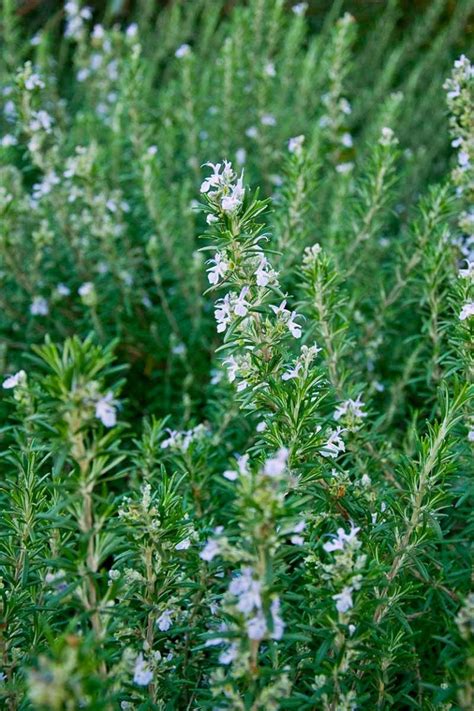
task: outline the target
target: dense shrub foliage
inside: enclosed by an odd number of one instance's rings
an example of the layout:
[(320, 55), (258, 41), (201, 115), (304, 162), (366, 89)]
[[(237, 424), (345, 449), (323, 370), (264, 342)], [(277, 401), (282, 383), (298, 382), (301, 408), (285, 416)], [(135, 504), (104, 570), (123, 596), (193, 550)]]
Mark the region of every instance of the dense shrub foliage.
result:
[(158, 12), (153, 2), (139, 2), (135, 21), (123, 27), (72, 0), (31, 38), (13, 0), (3, 0), (0, 82), (0, 358), (3, 383), (0, 400), (0, 707), (7, 709), (323, 709), (472, 709), (474, 705), (474, 595), (471, 584), (474, 416), (472, 388), (474, 303), (474, 69), (464, 54), (470, 2), (437, 0), (400, 34), (398, 2), (386, 2), (369, 34), (335, 1), (317, 34), (307, 24), (307, 3), (261, 0), (228, 4), (221, 0), (177, 0)]

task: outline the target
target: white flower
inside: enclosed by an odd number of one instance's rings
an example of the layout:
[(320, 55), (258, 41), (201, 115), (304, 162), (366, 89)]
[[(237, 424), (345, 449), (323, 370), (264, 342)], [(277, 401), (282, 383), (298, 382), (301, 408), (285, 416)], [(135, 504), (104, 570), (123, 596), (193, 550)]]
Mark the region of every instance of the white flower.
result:
[(30, 313), (35, 316), (39, 315), (40, 316), (44, 316), (48, 315), (49, 311), (49, 306), (47, 300), (43, 297), (39, 296), (35, 296), (30, 306)]
[(343, 528), (337, 528), (337, 536), (332, 536), (332, 540), (327, 542), (323, 546), (323, 548), (326, 552), (343, 551), (347, 543), (351, 543), (357, 540), (357, 535), (360, 530), (360, 527), (356, 527), (351, 523), (351, 528), (347, 534)]
[(258, 136), (258, 129), (254, 126), (252, 126), (247, 129), (246, 128), (245, 134), (246, 136), (252, 139), (256, 139)]
[(283, 372), (282, 379), (284, 381), (289, 381), (287, 380), (298, 378), (300, 370), (302, 369), (303, 365), (301, 362), (297, 361), (294, 367), (284, 373)]
[(43, 110), (37, 111), (32, 111), (31, 116), (32, 118), (29, 125), (30, 130), (33, 132), (41, 131), (42, 130), (48, 133), (50, 132), (53, 124), (53, 119), (47, 111)]
[(289, 330), (291, 334), (294, 338), (299, 339), (302, 334), (302, 330), (300, 325), (295, 322), (295, 318), (299, 316), (293, 311), (287, 321), (287, 325)]
[(83, 68), (77, 72), (76, 78), (78, 82), (82, 82), (86, 81), (89, 77), (90, 76), (90, 72), (87, 68)]
[(228, 270), (229, 266), (228, 262), (225, 260), (219, 252), (217, 252), (214, 257), (214, 259), (210, 259), (208, 263), (213, 263), (214, 265), (207, 270), (208, 274), (208, 280), (210, 284), (216, 285), (225, 275)]
[(237, 596), (241, 595), (244, 592), (249, 589), (253, 581), (253, 569), (250, 567), (245, 567), (240, 574), (233, 578), (229, 586), (229, 592), (234, 595)]
[(344, 114), (349, 115), (351, 114), (352, 110), (351, 105), (347, 99), (345, 98), (341, 98), (339, 103), (339, 107)]
[(141, 302), (144, 307), (148, 309), (151, 309), (153, 306), (152, 302), (150, 298), (146, 293), (141, 299)]
[(167, 609), (161, 614), (156, 623), (160, 631), (167, 631), (172, 626), (171, 611)]
[(137, 36), (138, 31), (138, 27), (137, 23), (132, 23), (127, 27), (126, 32), (126, 36), (129, 38), (133, 38)]
[(244, 454), (246, 455), (241, 455), (237, 456), (237, 463), (240, 476), (241, 475), (245, 475), (249, 474), (248, 464), (249, 458), (249, 454)]
[(257, 268), (255, 273), (257, 286), (264, 287), (270, 283), (275, 281), (277, 276), (276, 272), (272, 269), (267, 259), (264, 255), (261, 255), (259, 264)]
[(272, 617), (273, 626), (273, 630), (271, 635), (272, 639), (279, 640), (282, 638), (284, 630), (284, 624), (283, 620), (280, 615), (280, 602), (279, 598), (274, 598), (272, 601), (270, 610)]
[(169, 435), (169, 437), (162, 441), (161, 446), (162, 449), (173, 448), (180, 450), (182, 452), (186, 452), (193, 441), (194, 441), (207, 432), (203, 425), (197, 425), (197, 426), (187, 431), (180, 432), (176, 430), (166, 429)]
[(76, 40), (80, 39), (84, 32), (84, 20), (88, 20), (92, 18), (92, 12), (90, 7), (84, 7), (80, 8), (78, 4), (75, 0), (71, 0), (65, 3), (64, 8), (66, 19), (65, 37), (71, 38)]
[(290, 540), (293, 545), (304, 545), (304, 538), (300, 535), (304, 530), (306, 526), (306, 522), (303, 518), (301, 521), (296, 524), (293, 528), (292, 533), (295, 534), (291, 536)]
[(94, 284), (91, 282), (85, 282), (80, 286), (78, 290), (78, 294), (82, 297), (85, 297), (89, 295), (93, 292), (94, 288)]
[(232, 183), (235, 178), (235, 174), (229, 161), (224, 160), (223, 164), (219, 163), (215, 164), (208, 162), (205, 165), (212, 168), (212, 174), (202, 182), (200, 189), (201, 193), (208, 193), (211, 188), (223, 188), (232, 184)]
[(240, 317), (244, 317), (247, 315), (249, 306), (251, 305), (247, 302), (245, 298), (249, 291), (249, 287), (246, 286), (242, 288), (240, 293), (236, 299), (233, 306), (235, 315)]
[[(227, 368), (227, 373), (228, 381), (231, 383), (235, 381), (241, 367), (243, 359), (239, 363), (234, 356), (230, 356), (230, 357), (224, 360), (223, 363)], [(240, 391), (246, 388), (249, 382), (245, 380), (241, 380), (241, 382), (237, 386), (237, 391)], [(219, 383), (222, 378), (222, 374), (217, 371), (215, 376), (211, 382), (213, 384)], [(220, 374), (217, 376), (218, 372)]]
[(249, 454), (238, 456), (236, 458), (238, 470), (227, 470), (223, 472), (223, 476), (229, 480), (233, 481), (237, 479), (239, 475), (246, 475), (249, 473), (248, 466)]
[(289, 152), (297, 155), (301, 155), (303, 143), (305, 139), (305, 135), (301, 135), (294, 137), (290, 138), (288, 142), (288, 150)]
[(187, 538), (175, 545), (175, 550), (186, 550), (190, 547), (191, 543), (190, 539), (188, 538)]
[(228, 213), (232, 213), (238, 210), (238, 208), (242, 205), (244, 197), (245, 191), (243, 187), (243, 177), (240, 177), (234, 186), (232, 186), (230, 195), (227, 195), (222, 198), (221, 205), (223, 211)]
[(296, 4), (292, 7), (292, 9), (293, 13), (298, 16), (303, 16), (308, 6), (308, 2), (301, 2)]
[(33, 73), (33, 74), (26, 78), (24, 83), (26, 91), (31, 91), (37, 88), (43, 89), (45, 86), (45, 84), (40, 78), (37, 74)]
[(348, 148), (353, 146), (353, 140), (351, 134), (347, 132), (346, 132), (342, 135), (341, 140), (341, 142), (343, 146), (348, 147)]
[(225, 665), (229, 664), (236, 659), (238, 652), (238, 647), (236, 643), (233, 643), (225, 650), (220, 654), (219, 659), (219, 663)]
[(239, 209), (243, 202), (245, 191), (243, 184), (243, 174), (236, 180), (237, 177), (229, 161), (224, 160), (223, 164), (206, 163), (206, 165), (212, 168), (213, 173), (201, 183), (201, 193), (207, 194), (211, 200), (219, 205), (222, 210), (227, 213), (234, 213)]
[(280, 304), (279, 306), (271, 305), (270, 306), (270, 307), (276, 316), (278, 317), (282, 316), (283, 318), (288, 315), (289, 315), (290, 312), (285, 308), (287, 303), (284, 299)]
[(228, 479), (230, 481), (235, 481), (238, 477), (238, 472), (234, 470), (225, 470), (223, 473), (224, 478)]
[(49, 572), (45, 574), (44, 581), (47, 586), (54, 587), (58, 592), (62, 592), (66, 590), (68, 586), (66, 579), (66, 574), (64, 570), (60, 569), (55, 572)]
[(267, 423), (264, 421), (262, 421), (257, 424), (256, 429), (257, 432), (260, 433), (264, 432), (267, 428)]
[(338, 612), (342, 613), (346, 612), (353, 607), (353, 603), (352, 596), (353, 590), (350, 586), (345, 586), (341, 592), (332, 596), (332, 599), (336, 601), (336, 607)]
[(281, 187), (283, 185), (284, 181), (283, 177), (281, 175), (272, 173), (268, 177), (268, 178), (271, 184), (277, 187)]
[[(211, 167), (213, 171), (211, 175), (206, 178), (201, 184), (200, 191), (201, 193), (205, 194), (209, 192), (211, 188), (217, 188), (221, 185), (223, 177), (220, 173), (221, 165), (220, 163), (214, 164), (209, 162), (204, 165)], [(224, 164), (223, 175), (225, 172), (226, 167)]]
[(383, 127), (381, 130), (381, 135), (379, 139), (379, 144), (383, 146), (391, 146), (397, 145), (398, 141), (395, 136), (394, 131), (389, 127)]
[(266, 75), (270, 77), (275, 77), (276, 73), (275, 66), (273, 62), (269, 62), (265, 65), (264, 70)]
[(207, 224), (209, 225), (216, 224), (214, 223), (218, 222), (219, 218), (211, 213), (207, 215), (206, 220)]
[(133, 676), (134, 683), (140, 686), (147, 686), (151, 682), (153, 678), (153, 674), (147, 661), (144, 660), (143, 656), (144, 655), (140, 653), (137, 657), (135, 662), (134, 673), (134, 678)]
[(109, 428), (116, 425), (116, 409), (114, 402), (113, 393), (109, 392), (96, 402), (95, 411), (95, 417), (100, 420), (105, 427)]
[(105, 31), (103, 26), (99, 24), (96, 24), (93, 29), (91, 36), (94, 39), (101, 40), (103, 39), (105, 35)]
[(274, 313), (277, 317), (282, 319), (287, 326), (291, 334), (297, 339), (301, 337), (302, 333), (301, 326), (297, 324), (295, 320), (299, 315), (294, 311), (290, 313), (288, 309), (286, 309), (286, 300), (283, 300), (279, 306), (270, 305), (270, 307)]
[(2, 147), (9, 147), (17, 145), (18, 142), (16, 137), (11, 134), (7, 134), (2, 137), (1, 142), (0, 142)]
[(295, 525), (292, 530), (293, 530), (294, 533), (302, 533), (306, 527), (306, 521), (303, 519)]
[(215, 539), (208, 539), (205, 546), (199, 555), (201, 559), (208, 562), (212, 561), (214, 557), (220, 553), (220, 547), (218, 541)]
[(354, 165), (352, 162), (345, 162), (336, 165), (336, 171), (341, 174), (346, 174), (350, 173), (353, 169)]
[(469, 78), (469, 76), (472, 76), (472, 72), (473, 68), (471, 66), (470, 61), (466, 55), (462, 54), (458, 59), (454, 61), (454, 68), (459, 69), (463, 69), (466, 74), (466, 78)]
[(112, 213), (116, 213), (118, 209), (118, 206), (115, 200), (111, 199), (108, 199), (105, 204), (107, 209)]
[(182, 58), (190, 54), (191, 52), (191, 48), (189, 44), (184, 43), (176, 50), (175, 55), (178, 58)]
[(247, 155), (245, 148), (241, 148), (236, 151), (236, 161), (238, 165), (244, 165), (246, 161)]
[(239, 363), (233, 355), (223, 360), (223, 365), (225, 365), (227, 369), (227, 376), (230, 383), (234, 382), (238, 373)]
[(458, 154), (458, 162), (460, 166), (464, 168), (465, 167), (469, 166), (470, 161), (469, 160), (469, 154), (465, 151), (460, 151)]
[(337, 407), (334, 413), (333, 418), (337, 421), (347, 414), (357, 418), (363, 418), (367, 416), (367, 413), (363, 412), (362, 408), (365, 406), (361, 399), (361, 396), (359, 395), (356, 400), (349, 399)]
[(470, 301), (472, 302), (468, 302), (463, 306), (461, 311), (459, 315), (459, 319), (461, 320), (465, 320), (474, 316), (474, 302)]
[(270, 458), (266, 460), (263, 471), (265, 475), (272, 477), (278, 477), (282, 475), (286, 468), (289, 452), (287, 448), (283, 447), (278, 450), (275, 457)]
[(187, 348), (186, 350), (186, 345), (183, 343), (178, 343), (172, 347), (171, 351), (174, 355), (178, 355), (178, 356), (186, 354)]
[(447, 92), (447, 98), (451, 100), (452, 100), (460, 96), (461, 90), (460, 85), (456, 83), (452, 82), (451, 83), (452, 88), (451, 90)]
[(7, 377), (4, 381), (2, 385), (3, 389), (13, 389), (19, 385), (23, 385), (26, 381), (26, 373), (23, 369), (11, 376)]
[(265, 619), (262, 613), (260, 613), (248, 621), (246, 626), (249, 639), (258, 641), (264, 639), (267, 631), (267, 627)]
[(5, 102), (4, 109), (4, 114), (6, 118), (11, 120), (12, 119), (16, 116), (16, 108), (14, 102), (11, 100), (9, 100)]
[(71, 293), (71, 289), (66, 285), (62, 283), (59, 283), (56, 288), (56, 292), (61, 296), (69, 296)]
[(167, 428), (167, 432), (169, 433), (169, 437), (162, 441), (160, 445), (162, 449), (166, 449), (170, 447), (173, 447), (177, 446), (178, 438), (180, 433), (178, 431)]
[(237, 603), (237, 609), (245, 615), (249, 615), (257, 611), (257, 614), (261, 609), (262, 605), (261, 592), (261, 583), (253, 577), (253, 569), (250, 567), (245, 567), (240, 574), (233, 578), (229, 586), (229, 593), (238, 598)]
[(474, 261), (465, 260), (467, 263), (467, 267), (464, 269), (460, 269), (458, 275), (459, 273), (459, 277), (465, 279), (469, 279), (474, 278)]
[(344, 442), (341, 437), (342, 432), (344, 432), (344, 429), (339, 427), (335, 430), (330, 430), (330, 435), (327, 441), (323, 447), (320, 452), (322, 456), (332, 458), (336, 458), (339, 453), (345, 451), (345, 446)]
[(276, 124), (276, 118), (271, 114), (263, 114), (261, 117), (260, 122), (261, 120), (262, 125), (269, 126), (275, 126)]
[(45, 175), (44, 175), (41, 181), (33, 185), (32, 191), (34, 200), (38, 200), (47, 195), (51, 192), (54, 186), (60, 183), (60, 179), (54, 171), (50, 171)]
[(307, 373), (310, 366), (313, 361), (321, 350), (315, 343), (314, 346), (309, 347), (305, 345), (301, 347), (301, 354), (297, 359), (293, 368), (291, 368), (284, 373), (281, 377), (282, 380), (291, 380), (300, 376), (300, 372), (303, 368), (305, 373)]
[[(262, 603), (261, 600), (261, 587), (260, 582), (252, 579), (248, 588), (240, 592), (237, 607), (239, 611), (245, 614), (249, 614), (255, 609), (260, 609)], [(228, 590), (232, 593), (231, 586)]]
[(231, 321), (231, 312), (230, 295), (226, 294), (224, 298), (217, 301), (215, 305), (215, 309), (214, 313), (217, 324), (217, 333), (224, 333)]

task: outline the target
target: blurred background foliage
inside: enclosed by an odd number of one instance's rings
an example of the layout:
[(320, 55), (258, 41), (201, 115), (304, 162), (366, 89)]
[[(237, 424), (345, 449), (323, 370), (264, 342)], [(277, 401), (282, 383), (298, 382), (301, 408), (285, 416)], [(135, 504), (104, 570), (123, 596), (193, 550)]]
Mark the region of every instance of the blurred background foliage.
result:
[[(58, 131), (49, 169), (61, 175), (77, 146), (87, 146), (91, 154), (91, 194), (85, 198), (88, 225), (83, 225), (78, 200), (65, 211), (68, 186), (58, 183), (43, 199), (38, 213), (22, 208), (45, 169), (32, 164), (22, 127), (17, 125), (18, 145), (4, 148), (0, 158), (8, 182), (15, 164), (17, 198), (4, 227), (12, 252), (0, 274), (1, 368), (5, 373), (24, 366), (23, 353), (29, 342), (40, 343), (47, 332), (55, 339), (97, 332), (105, 343), (117, 338), (119, 358), (130, 367), (130, 405), (138, 412), (178, 413), (185, 418), (201, 410), (217, 344), (210, 299), (201, 295), (207, 286), (199, 236), (207, 228), (196, 208), (204, 161), (244, 156), (247, 185), (260, 186), (263, 194), (285, 200), (284, 166), (289, 137), (320, 132), (324, 148), (305, 195), (306, 227), (300, 235), (296, 229), (291, 263), (298, 263), (305, 245), (342, 234), (347, 205), (357, 194), (357, 180), (367, 175), (368, 147), (383, 125), (393, 125), (403, 152), (396, 201), (379, 235), (403, 244), (414, 204), (432, 182), (445, 178), (452, 159), (443, 84), (456, 57), (470, 49), (474, 13), (471, 0), (309, 1), (303, 24), (291, 10), (296, 1), (286, 3), (280, 25), (272, 25), (272, 3), (216, 0), (115, 0), (85, 3), (94, 9), (89, 26), (104, 25), (114, 53), (111, 76), (89, 68), (101, 42), (87, 37), (77, 45), (64, 37), (65, 19), (63, 3), (56, 0), (2, 0), (0, 69), (3, 91), (11, 91), (21, 64), (28, 60), (49, 80), (45, 104), (32, 107), (51, 109)], [(387, 277), (381, 268), (376, 279), (361, 271), (352, 285), (354, 310), (364, 312), (366, 300), (380, 298)], [(11, 271), (11, 259), (18, 259), (19, 272), (31, 255), (31, 238), (41, 218), (47, 229), (49, 244), (37, 247), (37, 264), (27, 280)], [(324, 98), (332, 93), (353, 107), (330, 137), (324, 125)], [(387, 341), (379, 362), (420, 329), (418, 321), (407, 320), (402, 308), (394, 319), (395, 338)], [(121, 216), (124, 238), (106, 237), (119, 217), (107, 214), (106, 201), (122, 197), (131, 209)], [(92, 280), (99, 292), (96, 312), (77, 297), (79, 287)], [(128, 42), (114, 27), (124, 29), (137, 22), (141, 57), (135, 57)], [(333, 170), (335, 160), (356, 163), (355, 180), (349, 182)], [(51, 301), (50, 313), (38, 318), (28, 311), (37, 295)], [(347, 11), (357, 20), (338, 34), (333, 25)], [(106, 250), (117, 239), (117, 253), (107, 255), (109, 276), (98, 272)], [(61, 278), (74, 296), (58, 299), (55, 288)], [(288, 272), (286, 286), (290, 293), (297, 291), (299, 279)], [(193, 50), (184, 62), (175, 53), (181, 44)], [(271, 218), (268, 227), (278, 236), (279, 225)], [(99, 115), (106, 97), (112, 97), (104, 115)], [(71, 254), (72, 237), (78, 240), (77, 254)], [(351, 146), (340, 147), (348, 131)], [(4, 120), (3, 131), (10, 131), (13, 124)], [(256, 21), (259, 7), (266, 16)], [(87, 232), (87, 245), (78, 243)], [(155, 160), (147, 151), (157, 149)], [(104, 204), (93, 203), (101, 195)]]
[[(336, 7), (339, 13), (347, 11), (354, 15), (360, 26), (359, 41), (363, 42), (366, 34), (370, 33), (388, 6), (395, 4), (389, 0), (309, 0), (306, 15), (312, 28), (317, 31), (322, 27), (328, 14), (334, 12)], [(112, 19), (121, 22), (129, 22), (136, 14), (140, 14), (145, 10), (147, 15), (158, 14), (163, 8), (172, 4), (176, 0), (92, 0), (87, 4), (94, 9), (94, 16), (97, 22), (107, 21)], [(18, 14), (27, 19), (33, 33), (49, 22), (59, 20), (63, 12), (63, 3), (59, 0), (27, 0), (18, 2)], [(401, 0), (398, 4), (398, 16), (396, 28), (401, 36), (417, 18), (435, 4), (435, 0)], [(445, 3), (438, 20), (439, 28), (446, 24), (455, 12), (459, 0), (450, 0)], [(242, 0), (228, 0), (223, 7), (223, 15), (229, 14), (236, 5), (245, 4)], [(466, 35), (472, 35), (474, 19), (474, 9), (466, 24)], [(196, 0), (186, 0), (189, 5)], [(295, 3), (289, 2), (288, 7)]]
[[(335, 6), (352, 14), (361, 25), (361, 35), (371, 30), (389, 4), (391, 0), (332, 0), (309, 0), (306, 16), (315, 30), (321, 28), (328, 13), (334, 10)], [(147, 13), (157, 13), (165, 7), (170, 5), (176, 0), (92, 0), (87, 4), (93, 8), (97, 21), (114, 18), (118, 21), (128, 22), (137, 13), (146, 9)], [(18, 2), (18, 13), (31, 22), (32, 30), (37, 30), (56, 15), (61, 16), (64, 4), (59, 0), (25, 0)], [(434, 0), (401, 0), (398, 4), (399, 14), (397, 24), (399, 32), (403, 32), (407, 27), (434, 4)], [(459, 0), (448, 0), (439, 19), (440, 26), (446, 23), (455, 11)], [(235, 6), (245, 4), (242, 0), (230, 0), (224, 5), (223, 14), (229, 14)], [(466, 26), (466, 34), (472, 33), (474, 12)], [(188, 5), (196, 0), (187, 0)], [(294, 3), (288, 2), (289, 8)]]

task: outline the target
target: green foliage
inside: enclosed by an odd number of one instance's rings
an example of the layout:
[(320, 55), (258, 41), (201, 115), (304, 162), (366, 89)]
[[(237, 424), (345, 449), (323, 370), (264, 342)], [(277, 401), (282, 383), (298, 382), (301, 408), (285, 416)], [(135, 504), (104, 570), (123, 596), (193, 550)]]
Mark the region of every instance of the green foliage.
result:
[(474, 605), (472, 588), (473, 298), (474, 69), (463, 52), (471, 3), (436, 0), (399, 35), (400, 3), (387, 2), (369, 32), (336, 1), (319, 24), (314, 5), (273, 0), (171, 2), (162, 10), (148, 0), (135, 3), (136, 23), (120, 26), (124, 5), (110, 2), (93, 10), (74, 0), (49, 16), (33, 38), (13, 1), (3, 0), (0, 26), (4, 50), (0, 63), (0, 363), (4, 377), (0, 400), (0, 706), (12, 709), (308, 709), (472, 709), (474, 704)]

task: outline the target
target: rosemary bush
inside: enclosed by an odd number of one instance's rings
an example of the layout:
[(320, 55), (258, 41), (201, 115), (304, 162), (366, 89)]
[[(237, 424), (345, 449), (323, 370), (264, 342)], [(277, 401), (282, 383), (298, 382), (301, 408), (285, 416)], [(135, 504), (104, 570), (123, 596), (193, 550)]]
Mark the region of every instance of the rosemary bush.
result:
[(112, 4), (102, 13), (70, 0), (31, 37), (14, 0), (2, 0), (0, 177), (0, 359), (3, 386), (0, 399), (0, 707), (12, 709), (226, 709), (243, 710), (474, 709), (474, 597), (471, 574), (474, 418), (473, 357), (474, 293), (474, 68), (464, 54), (471, 2), (435, 0), (401, 34), (397, 1), (386, 2), (369, 33), (336, 1), (316, 32), (308, 23), (309, 4), (269, 0), (227, 3), (222, 0), (176, 0), (160, 11), (151, 0), (138, 2), (134, 21), (117, 23)]

